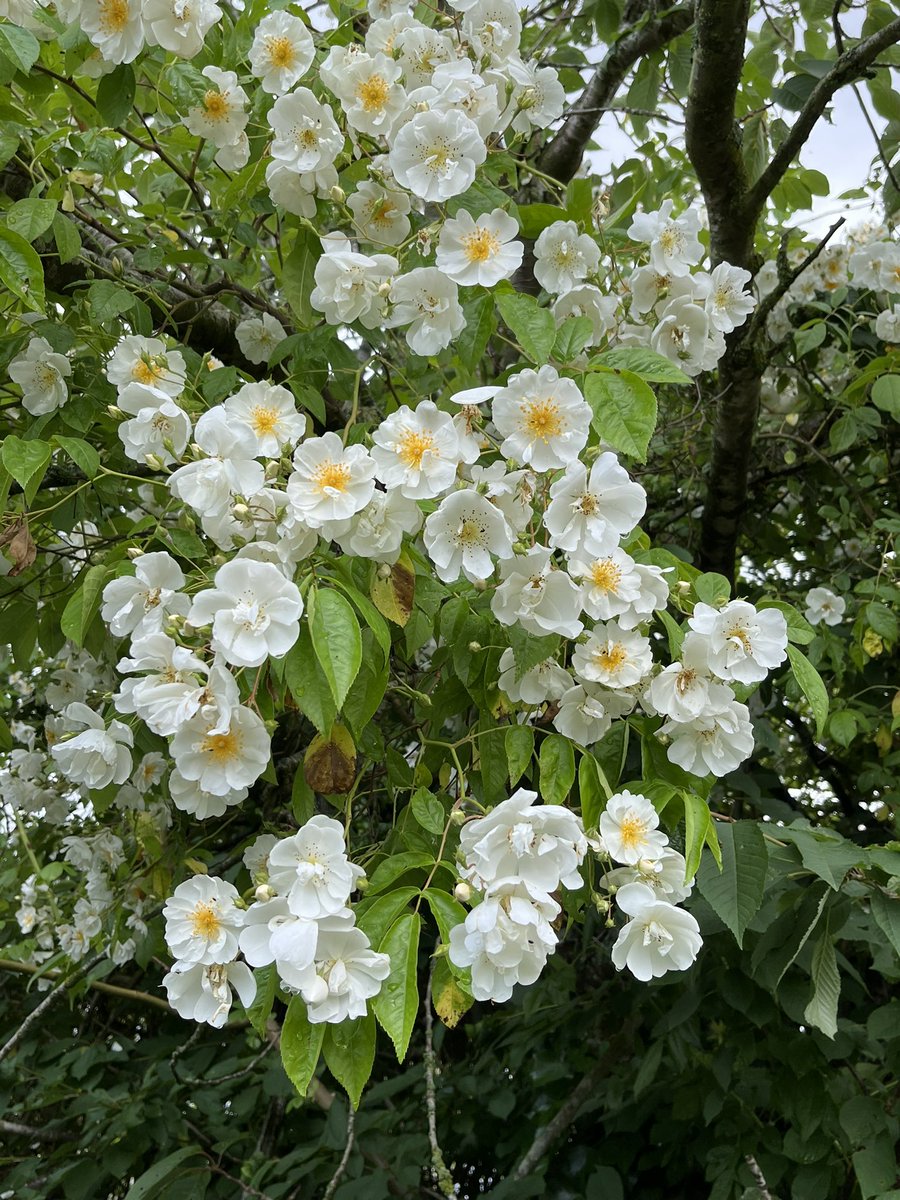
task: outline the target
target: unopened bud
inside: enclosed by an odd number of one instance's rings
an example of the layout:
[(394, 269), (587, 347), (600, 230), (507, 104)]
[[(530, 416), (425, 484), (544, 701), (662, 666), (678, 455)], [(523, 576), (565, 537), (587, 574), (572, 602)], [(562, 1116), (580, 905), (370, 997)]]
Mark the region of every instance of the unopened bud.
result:
[(358, 892), (363, 893), (369, 889), (369, 881), (366, 875), (361, 875), (356, 883), (356, 889)]
[(592, 902), (598, 913), (602, 915), (607, 913), (610, 907), (609, 900), (604, 896), (596, 892), (592, 894)]
[(389, 280), (385, 280), (378, 286), (378, 294), (383, 297), (389, 296), (392, 286), (392, 282)]
[(688, 593), (691, 589), (691, 585), (689, 581), (685, 580), (679, 580), (676, 585), (678, 590), (683, 594)]
[(487, 589), (487, 580), (478, 578), (473, 581), (473, 585), (476, 591), (483, 592)]
[(139, 558), (144, 554), (144, 550), (140, 547), (128, 547), (126, 551), (127, 557), (133, 561)]
[(161, 457), (153, 453), (149, 453), (144, 456), (146, 464), (153, 470), (158, 471), (163, 469), (165, 465)]
[(255, 891), (255, 899), (262, 904), (272, 899), (276, 894), (274, 889), (269, 883), (258, 885)]
[(266, 464), (265, 473), (265, 478), (266, 482), (271, 482), (278, 478), (280, 471), (280, 463), (276, 460), (272, 460)]
[(331, 200), (342, 205), (346, 199), (346, 194), (343, 188), (336, 184), (332, 186), (329, 193)]
[(468, 645), (468, 649), (470, 653), (475, 653), (479, 652), (482, 648), (481, 644), (477, 641), (471, 641)]
[(463, 904), (468, 903), (471, 897), (472, 891), (471, 887), (466, 882), (459, 882), (454, 889), (454, 896), (456, 900)]
[(250, 509), (245, 503), (239, 502), (233, 505), (232, 512), (236, 520), (243, 521), (250, 517)]
[(381, 563), (378, 568), (377, 571), (378, 578), (385, 580), (391, 578), (391, 566), (386, 563)]
[(462, 826), (466, 822), (466, 817), (461, 809), (454, 809), (451, 813), (450, 818), (450, 822), (458, 826)]
[(786, 424), (791, 427), (793, 427), (797, 425), (799, 421), (799, 413), (795, 412), (791, 412), (786, 415), (784, 419)]
[(118, 420), (124, 418), (124, 413), (120, 408), (115, 405), (107, 405), (107, 412), (113, 419)]
[(596, 225), (600, 226), (610, 212), (609, 199), (609, 193), (603, 192), (596, 197), (593, 204), (592, 211), (593, 219)]

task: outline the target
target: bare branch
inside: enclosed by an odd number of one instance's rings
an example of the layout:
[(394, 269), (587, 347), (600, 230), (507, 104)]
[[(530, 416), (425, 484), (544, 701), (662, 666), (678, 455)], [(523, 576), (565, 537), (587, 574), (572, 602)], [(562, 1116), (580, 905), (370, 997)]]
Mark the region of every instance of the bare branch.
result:
[(0, 1050), (0, 1063), (4, 1060), (15, 1048), (24, 1037), (30, 1027), (39, 1021), (45, 1012), (60, 998), (67, 988), (72, 986), (80, 980), (103, 959), (104, 955), (97, 955), (86, 962), (73, 973), (62, 979), (26, 1017)]
[(343, 1153), (337, 1168), (327, 1186), (323, 1196), (323, 1200), (331, 1200), (345, 1172), (353, 1146), (354, 1140), (355, 1113), (352, 1104), (348, 1107), (347, 1132), (347, 1139)]
[(426, 1107), (432, 1168), (440, 1193), (448, 1198), (456, 1195), (455, 1185), (451, 1174), (446, 1165), (437, 1135), (435, 1073), (436, 1061), (433, 1043), (432, 988), (433, 964), (432, 960), (424, 1001), (425, 1027), (425, 1051), (423, 1056), (425, 1073), (426, 1093)]
[(556, 1140), (563, 1135), (569, 1126), (573, 1122), (582, 1106), (590, 1097), (594, 1089), (607, 1070), (605, 1058), (575, 1086), (568, 1098), (549, 1122), (538, 1131), (531, 1145), (511, 1174), (511, 1179), (520, 1180), (527, 1178), (534, 1170)]
[(572, 179), (580, 166), (584, 151), (598, 124), (601, 114), (607, 110), (629, 71), (640, 59), (657, 50), (689, 29), (694, 19), (694, 3), (690, 3), (671, 8), (652, 19), (648, 17), (640, 24), (631, 27), (613, 44), (597, 67), (591, 79), (562, 128), (543, 150), (537, 163), (542, 172), (563, 183)]
[[(845, 224), (846, 219), (842, 217), (832, 225), (825, 235), (795, 269), (780, 274), (779, 283), (762, 301), (754, 313), (748, 334), (752, 336), (764, 329), (766, 320), (777, 304), (790, 289), (796, 281), (820, 255), (837, 230)], [(783, 238), (779, 257), (779, 267), (786, 251), (786, 238)]]
[(68, 1132), (46, 1128), (38, 1128), (0, 1118), (0, 1131), (11, 1136), (23, 1137), (34, 1141), (55, 1142), (63, 1142), (71, 1140), (80, 1135), (74, 1132)]
[[(103, 980), (92, 980), (87, 983), (90, 988), (111, 995), (155, 1006), (169, 1012), (173, 1011), (165, 999), (143, 992), (111, 984)], [(32, 974), (38, 973), (41, 969), (33, 964), (4, 959), (0, 959), (0, 969)], [(41, 977), (53, 980), (61, 978), (61, 973), (57, 971), (45, 971)], [(62, 980), (62, 986), (76, 981), (76, 977), (72, 976)], [(102, 955), (94, 959), (90, 965), (94, 965), (102, 959)], [(4, 1056), (0, 1052), (0, 1060)]]

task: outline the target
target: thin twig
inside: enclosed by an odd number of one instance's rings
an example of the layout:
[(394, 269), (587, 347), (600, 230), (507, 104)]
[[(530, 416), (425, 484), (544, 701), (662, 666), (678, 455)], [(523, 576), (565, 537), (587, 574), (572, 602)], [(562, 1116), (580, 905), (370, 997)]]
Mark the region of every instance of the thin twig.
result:
[[(797, 267), (781, 278), (776, 286), (761, 302), (754, 314), (749, 333), (751, 338), (762, 329), (768, 316), (794, 283), (820, 255), (839, 228), (845, 224), (846, 218), (842, 217), (829, 228), (824, 236)], [(779, 276), (783, 274), (779, 263)]]
[(769, 1190), (764, 1176), (755, 1158), (751, 1155), (745, 1155), (745, 1161), (748, 1166), (756, 1184), (761, 1194), (761, 1200), (773, 1200), (772, 1194)]
[(432, 987), (433, 958), (424, 999), (425, 1025), (425, 1050), (423, 1058), (425, 1074), (427, 1119), (432, 1168), (440, 1192), (443, 1196), (452, 1197), (457, 1195), (452, 1175), (446, 1165), (437, 1135), (435, 1077), (436, 1061), (433, 1043)]
[(50, 1007), (60, 998), (67, 988), (72, 986), (81, 979), (103, 959), (104, 955), (97, 955), (78, 968), (73, 974), (62, 979), (32, 1011), (25, 1018), (0, 1051), (0, 1063), (4, 1060), (21, 1041), (30, 1027), (37, 1022)]
[[(167, 1012), (173, 1011), (167, 1000), (147, 993), (108, 983), (102, 980), (90, 980), (87, 985), (92, 989), (116, 996), (133, 1000), (160, 1008)], [(0, 969), (32, 974), (38, 973), (41, 969), (33, 964), (4, 959), (0, 959)], [(61, 979), (61, 971), (47, 971), (42, 974), (42, 978), (53, 979)], [(93, 961), (92, 966), (100, 961), (104, 956), (100, 955)], [(74, 982), (76, 976), (69, 977)]]
[(355, 1113), (352, 1104), (348, 1107), (347, 1130), (347, 1141), (341, 1159), (336, 1170), (328, 1184), (323, 1195), (323, 1200), (331, 1200), (345, 1172), (353, 1146), (354, 1140)]
[(23, 1137), (38, 1141), (45, 1141), (62, 1142), (71, 1140), (79, 1136), (75, 1131), (69, 1132), (50, 1129), (37, 1128), (16, 1122), (0, 1119), (0, 1132), (15, 1136)]

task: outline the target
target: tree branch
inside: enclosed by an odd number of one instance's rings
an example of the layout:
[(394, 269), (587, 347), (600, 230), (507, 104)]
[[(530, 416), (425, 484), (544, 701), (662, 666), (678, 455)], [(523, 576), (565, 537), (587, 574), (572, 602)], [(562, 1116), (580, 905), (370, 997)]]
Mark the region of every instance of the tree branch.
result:
[(629, 71), (641, 58), (659, 49), (689, 29), (694, 19), (694, 3), (688, 3), (671, 8), (654, 19), (646, 18), (643, 23), (631, 27), (613, 44), (597, 67), (590, 81), (560, 130), (545, 147), (538, 160), (540, 171), (563, 183), (570, 181), (579, 169), (585, 148), (596, 128), (603, 112), (607, 110)]
[(815, 125), (838, 90), (859, 78), (883, 51), (900, 42), (900, 16), (879, 30), (840, 55), (831, 70), (817, 82), (785, 139), (757, 181), (752, 185), (747, 199), (751, 210), (758, 213), (806, 142)]
[(38, 1021), (43, 1015), (62, 995), (67, 988), (75, 984), (103, 959), (104, 955), (96, 955), (81, 966), (72, 974), (62, 979), (26, 1017), (0, 1050), (0, 1063), (15, 1049), (30, 1027)]
[(530, 1147), (514, 1169), (510, 1177), (515, 1180), (523, 1180), (531, 1174), (552, 1145), (566, 1130), (576, 1117), (581, 1107), (590, 1097), (595, 1087), (607, 1070), (605, 1058), (591, 1071), (581, 1079), (552, 1119), (538, 1131)]
[(819, 256), (838, 229), (845, 224), (846, 218), (842, 217), (829, 228), (824, 236), (806, 256), (798, 266), (784, 275), (774, 289), (764, 297), (753, 314), (749, 331), (751, 337), (764, 330), (767, 318), (777, 304), (790, 289), (796, 281)]
[(444, 1159), (437, 1135), (435, 1073), (436, 1062), (433, 1042), (432, 989), (433, 963), (432, 959), (424, 1001), (425, 1029), (425, 1046), (424, 1061), (426, 1092), (426, 1108), (432, 1169), (440, 1192), (443, 1196), (452, 1197), (457, 1195), (453, 1179)]
[[(169, 1012), (173, 1011), (165, 999), (146, 993), (108, 983), (102, 980), (93, 980), (88, 983), (89, 988), (111, 995), (155, 1006)], [(41, 969), (32, 963), (19, 962), (14, 960), (0, 959), (0, 969), (32, 974), (36, 974)], [(49, 979), (60, 979), (60, 971), (46, 971), (42, 977)], [(68, 982), (76, 982), (76, 975), (63, 980), (63, 987)], [(90, 965), (95, 965), (104, 956), (99, 956)], [(209, 1082), (219, 1082), (217, 1079)]]

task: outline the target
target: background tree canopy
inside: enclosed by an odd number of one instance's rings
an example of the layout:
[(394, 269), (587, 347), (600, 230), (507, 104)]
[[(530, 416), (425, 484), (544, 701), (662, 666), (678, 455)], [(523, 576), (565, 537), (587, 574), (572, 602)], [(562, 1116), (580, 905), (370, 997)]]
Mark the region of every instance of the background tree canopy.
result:
[[(541, 1196), (590, 1200), (897, 1200), (900, 913), (897, 487), (900, 464), (900, 99), (900, 19), (890, 2), (562, 0), (521, 11), (508, 0), (432, 5), (150, 0), (0, 0), (0, 656), (0, 838), (0, 1194), (20, 1200)], [(219, 886), (238, 924), (283, 899), (270, 846), (302, 829), (336, 829), (362, 878), (347, 917), (378, 980), (348, 1020), (322, 923), (314, 973), (293, 986), (281, 961), (213, 957), (180, 965), (211, 1007), (178, 997), (171, 896)], [(615, 887), (657, 867), (614, 848), (645, 836), (610, 798), (639, 792), (674, 849), (677, 919), (704, 939), (694, 964), (642, 983), (613, 956), (630, 912)], [(470, 830), (519, 786), (532, 791), (573, 858), (539, 894), (474, 870)], [(869, 219), (808, 237), (793, 219), (833, 188), (801, 153), (844, 90), (854, 91), (872, 132), (872, 172), (837, 201), (872, 200)], [(510, 885), (552, 952), (504, 1004), (454, 944)], [(584, 566), (551, 513), (580, 456), (636, 506)], [(690, 665), (690, 643), (735, 597), (782, 639), (760, 672)], [(684, 659), (676, 688), (725, 688), (732, 725), (682, 723), (652, 689)], [(196, 697), (172, 725), (129, 699), (142, 671)], [(409, 483), (435, 439), (456, 447), (447, 480)], [(185, 945), (222, 931), (216, 908), (194, 898)], [(631, 147), (598, 176), (593, 151), (611, 129)], [(610, 571), (632, 573), (637, 600), (609, 610)], [(128, 639), (157, 605), (156, 650)], [(731, 627), (729, 654), (755, 664), (744, 627)], [(613, 678), (629, 655), (645, 659), (634, 680)], [(555, 435), (585, 417), (572, 453)], [(670, 935), (636, 916), (646, 944)], [(531, 437), (502, 414), (518, 403)], [(342, 850), (325, 858), (356, 883)], [(522, 818), (502, 836), (517, 855)]]

